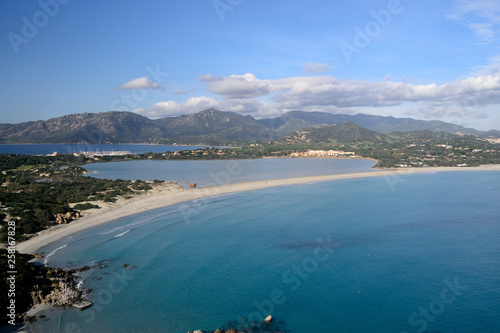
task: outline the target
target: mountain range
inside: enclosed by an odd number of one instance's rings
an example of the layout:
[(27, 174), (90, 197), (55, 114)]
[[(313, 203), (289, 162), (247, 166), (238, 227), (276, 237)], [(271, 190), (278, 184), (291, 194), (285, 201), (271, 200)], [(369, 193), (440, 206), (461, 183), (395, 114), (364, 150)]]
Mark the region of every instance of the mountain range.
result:
[(379, 133), (404, 132), (426, 130), (464, 135), (470, 134), (482, 137), (500, 138), (500, 131), (496, 130), (485, 132), (439, 121), (425, 121), (408, 118), (399, 118), (361, 114), (351, 115), (316, 112), (290, 111), (276, 118), (256, 119), (250, 116), (243, 116), (233, 112), (209, 109), (194, 114), (156, 119), (150, 119), (135, 113), (114, 111), (99, 113), (88, 113), (72, 114), (46, 120), (33, 121), (16, 124), (0, 124), (0, 143), (173, 143), (218, 145), (249, 141), (267, 141), (289, 135), (304, 128), (321, 127), (349, 122)]

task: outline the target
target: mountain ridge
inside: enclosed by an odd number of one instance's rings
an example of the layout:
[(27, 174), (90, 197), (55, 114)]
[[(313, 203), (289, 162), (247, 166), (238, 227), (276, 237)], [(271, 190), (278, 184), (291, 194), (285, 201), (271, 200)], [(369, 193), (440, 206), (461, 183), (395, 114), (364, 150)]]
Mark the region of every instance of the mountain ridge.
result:
[[(288, 134), (301, 128), (294, 127), (285, 129), (283, 128), (292, 120), (300, 120), (302, 128), (309, 127), (315, 127), (323, 125), (327, 125), (340, 124), (347, 121), (384, 134), (399, 131), (403, 132), (429, 129), (436, 132), (441, 131), (456, 134), (465, 134), (480, 135), (487, 132), (483, 132), (478, 130), (436, 120), (425, 121), (423, 120), (417, 120), (410, 118), (397, 118), (390, 116), (367, 115), (361, 113), (353, 115), (339, 114), (334, 114), (319, 112), (290, 111), (276, 118), (267, 118), (256, 120), (269, 126), (273, 126), (279, 133)], [(488, 132), (496, 132), (494, 130)]]
[(245, 116), (229, 111), (220, 111), (212, 108), (188, 115), (151, 119), (136, 113), (123, 111), (112, 111), (97, 113), (84, 113), (70, 114), (46, 120), (30, 121), (17, 124), (0, 124), (0, 143), (167, 143), (198, 143), (209, 142), (213, 145), (237, 142), (256, 141), (265, 142), (285, 136), (302, 129), (342, 124), (348, 122), (363, 127), (368, 130), (386, 134), (393, 132), (406, 132), (424, 130), (464, 135), (469, 134), (485, 137), (500, 138), (500, 131), (494, 130), (485, 132), (439, 121), (425, 121), (408, 118), (399, 118), (359, 114), (355, 115), (335, 114), (320, 112), (291, 111), (274, 118), (255, 119), (249, 115)]

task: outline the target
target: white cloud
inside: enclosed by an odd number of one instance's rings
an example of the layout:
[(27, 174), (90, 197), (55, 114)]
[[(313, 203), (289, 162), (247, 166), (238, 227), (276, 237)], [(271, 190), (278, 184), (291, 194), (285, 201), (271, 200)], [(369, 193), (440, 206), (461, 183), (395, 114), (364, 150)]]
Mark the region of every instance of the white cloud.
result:
[(148, 108), (137, 108), (132, 111), (143, 115), (148, 117), (155, 118), (169, 116), (176, 116), (195, 113), (205, 109), (213, 108), (217, 108), (221, 105), (217, 99), (210, 98), (203, 96), (198, 97), (190, 97), (187, 101), (179, 103), (171, 100), (169, 101), (156, 103), (152, 107)]
[(188, 94), (188, 92), (184, 90), (178, 89), (176, 89), (171, 93), (176, 94)]
[(207, 74), (205, 75), (201, 75), (197, 78), (201, 81), (213, 81), (218, 79), (222, 79), (222, 77), (221, 76), (217, 77), (215, 77), (211, 74)]
[(142, 78), (137, 78), (130, 81), (114, 89), (119, 90), (124, 90), (143, 89), (162, 89), (163, 87), (157, 83), (150, 80), (145, 77), (140, 77)]
[(497, 0), (455, 0), (454, 9), (451, 13), (447, 15), (447, 18), (463, 24), (474, 32), (478, 37), (479, 44), (487, 44), (492, 42), (496, 39), (496, 35), (500, 32), (500, 2)]
[(303, 72), (314, 73), (325, 73), (330, 71), (334, 69), (334, 67), (326, 64), (324, 63), (318, 63), (308, 62), (305, 66), (303, 70)]
[(199, 76), (199, 80), (204, 81), (207, 85), (207, 90), (208, 90), (216, 94), (223, 95), (227, 98), (245, 98), (262, 96), (267, 95), (271, 92), (269, 88), (269, 80), (260, 80), (250, 73), (243, 75), (232, 75), (228, 77), (215, 77), (211, 74)]

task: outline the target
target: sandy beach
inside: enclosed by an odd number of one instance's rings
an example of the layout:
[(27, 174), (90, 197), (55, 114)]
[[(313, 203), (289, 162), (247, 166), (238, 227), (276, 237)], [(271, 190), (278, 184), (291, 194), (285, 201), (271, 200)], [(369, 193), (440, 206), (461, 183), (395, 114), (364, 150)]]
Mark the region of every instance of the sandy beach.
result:
[(273, 187), (347, 179), (388, 176), (388, 184), (397, 182), (398, 176), (421, 173), (450, 172), (485, 171), (500, 171), (500, 165), (487, 165), (478, 167), (445, 167), (423, 168), (405, 168), (372, 172), (330, 175), (326, 176), (305, 177), (262, 181), (240, 183), (210, 187), (189, 189), (174, 188), (170, 185), (163, 188), (157, 188), (149, 193), (126, 200), (122, 198), (113, 204), (109, 204), (85, 213), (83, 217), (68, 224), (59, 225), (43, 231), (26, 241), (17, 244), (17, 250), (22, 253), (35, 253), (42, 247), (50, 243), (69, 236), (73, 234), (123, 217), (202, 198), (225, 194), (263, 189)]

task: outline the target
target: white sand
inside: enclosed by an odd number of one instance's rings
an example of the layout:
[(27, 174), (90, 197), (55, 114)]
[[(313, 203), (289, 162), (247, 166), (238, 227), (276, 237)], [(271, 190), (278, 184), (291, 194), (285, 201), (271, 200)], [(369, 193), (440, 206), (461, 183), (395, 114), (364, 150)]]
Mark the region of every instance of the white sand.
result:
[(334, 180), (373, 177), (392, 176), (388, 181), (388, 185), (393, 186), (399, 179), (393, 176), (403, 176), (407, 174), (460, 171), (500, 171), (500, 165), (489, 165), (477, 167), (465, 167), (405, 168), (373, 172), (307, 177), (251, 182), (185, 190), (168, 185), (162, 189), (157, 188), (150, 193), (127, 200), (121, 199), (116, 203), (107, 205), (100, 209), (95, 209), (87, 213), (81, 218), (68, 224), (56, 226), (41, 232), (32, 238), (17, 245), (17, 250), (22, 253), (34, 253), (43, 246), (81, 231), (90, 228), (127, 216), (188, 201), (224, 194), (262, 189), (272, 187)]

